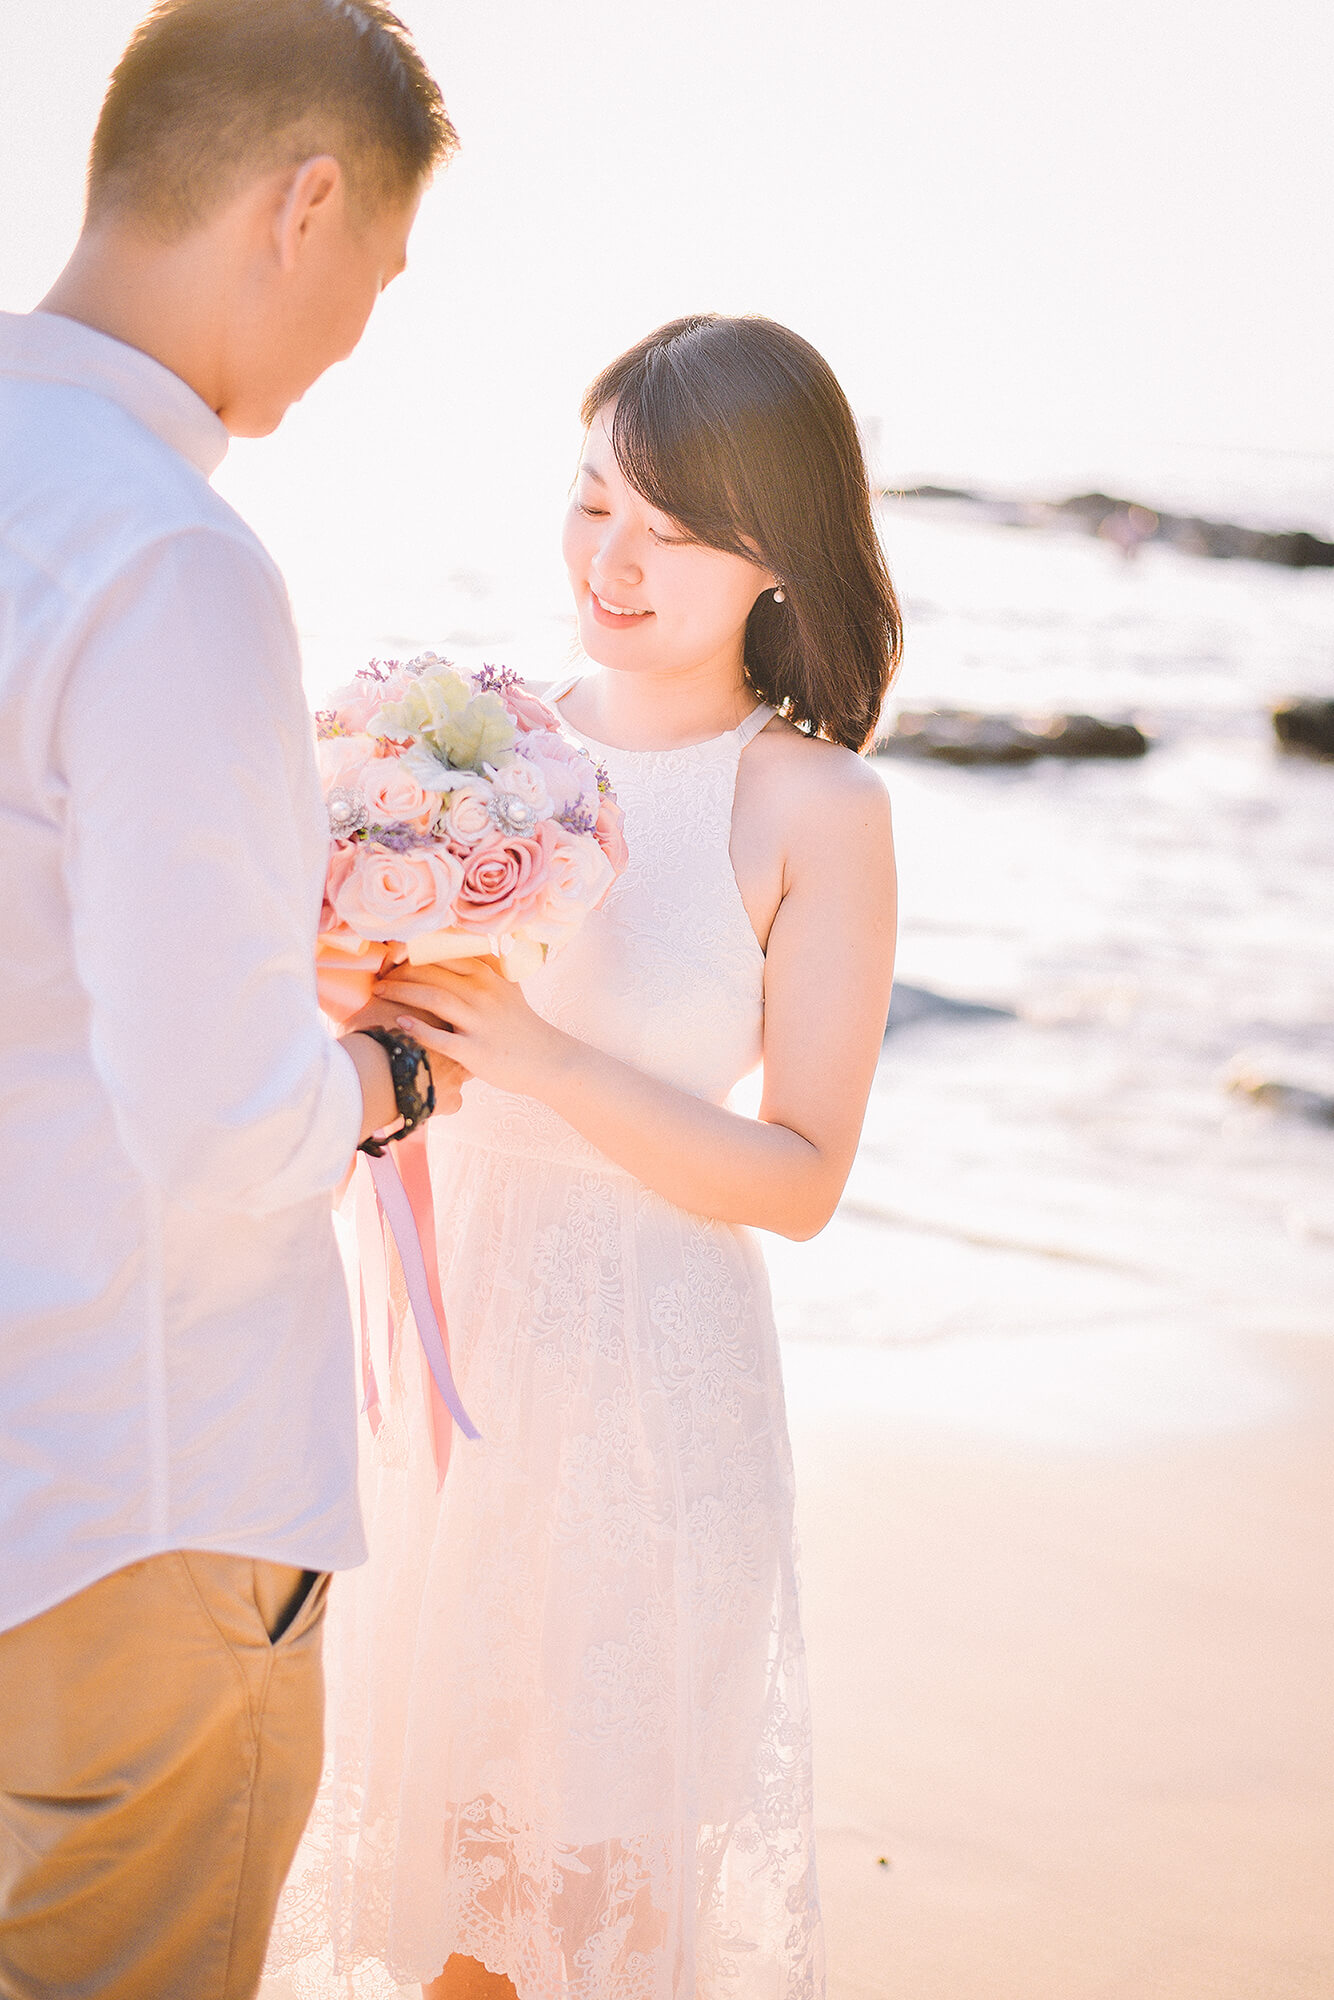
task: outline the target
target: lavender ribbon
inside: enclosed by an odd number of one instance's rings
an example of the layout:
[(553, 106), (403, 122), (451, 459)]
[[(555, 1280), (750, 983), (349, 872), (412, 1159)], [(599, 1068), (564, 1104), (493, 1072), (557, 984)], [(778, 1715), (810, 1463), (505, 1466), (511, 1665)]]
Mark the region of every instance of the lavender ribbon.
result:
[(378, 1157), (366, 1155), (375, 1189), (398, 1248), (410, 1304), (428, 1364), (440, 1394), (461, 1432), (472, 1441), (481, 1436), (467, 1414), (458, 1394), (429, 1289), (423, 1253), (410, 1201), (396, 1165), (388, 1153)]

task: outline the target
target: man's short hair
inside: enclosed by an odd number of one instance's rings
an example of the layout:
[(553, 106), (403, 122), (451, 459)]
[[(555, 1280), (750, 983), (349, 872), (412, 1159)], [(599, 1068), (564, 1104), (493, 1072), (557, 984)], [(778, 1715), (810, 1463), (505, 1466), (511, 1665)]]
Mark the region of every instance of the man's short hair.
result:
[(365, 211), (412, 195), (453, 152), (458, 142), (437, 87), (400, 20), (379, 0), (161, 0), (136, 31), (111, 79), (94, 138), (88, 174), (87, 221), (118, 213), (167, 240), (187, 234), (259, 176), (324, 152), (340, 160), (353, 201)]

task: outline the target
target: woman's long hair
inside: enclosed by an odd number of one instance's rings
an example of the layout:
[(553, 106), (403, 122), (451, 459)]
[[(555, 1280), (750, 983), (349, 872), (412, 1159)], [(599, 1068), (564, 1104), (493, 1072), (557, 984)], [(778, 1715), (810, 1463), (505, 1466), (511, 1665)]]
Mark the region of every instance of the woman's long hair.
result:
[(745, 633), (744, 665), (755, 693), (801, 728), (861, 752), (872, 738), (902, 647), (901, 614), (877, 535), (865, 462), (851, 409), (829, 366), (812, 346), (788, 329), (761, 316), (727, 317), (709, 314), (678, 319), (658, 328), (606, 368), (588, 390), (581, 409), (585, 425), (614, 403), (611, 437), (619, 467), (630, 485), (697, 542), (759, 562), (782, 580), (784, 603), (765, 590), (751, 611)]

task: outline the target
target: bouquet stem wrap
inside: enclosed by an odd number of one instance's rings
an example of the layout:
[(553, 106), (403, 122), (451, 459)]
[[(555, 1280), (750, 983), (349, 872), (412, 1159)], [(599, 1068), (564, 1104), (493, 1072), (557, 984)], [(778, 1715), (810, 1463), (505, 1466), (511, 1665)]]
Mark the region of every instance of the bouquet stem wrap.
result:
[(378, 1158), (363, 1155), (358, 1162), (355, 1213), (360, 1272), (361, 1344), (364, 1413), (377, 1434), (381, 1423), (380, 1371), (387, 1389), (397, 1331), (389, 1293), (386, 1229), (392, 1236), (401, 1263), (409, 1305), (428, 1372), (428, 1407), (438, 1486), (443, 1483), (448, 1464), (454, 1422), (471, 1441), (480, 1437), (458, 1394), (449, 1359), (447, 1325), (440, 1283), (431, 1187), (425, 1143), (406, 1141), (398, 1149), (402, 1163), (388, 1152)]

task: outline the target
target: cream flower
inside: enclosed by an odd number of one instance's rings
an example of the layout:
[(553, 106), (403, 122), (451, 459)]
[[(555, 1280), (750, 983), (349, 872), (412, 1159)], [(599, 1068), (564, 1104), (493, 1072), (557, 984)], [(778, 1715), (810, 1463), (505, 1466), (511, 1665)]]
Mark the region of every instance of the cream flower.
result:
[(415, 738), (448, 767), (482, 773), (486, 766), (507, 764), (519, 731), (498, 693), (488, 691), (474, 694), (464, 677), (444, 663), (427, 670), (411, 684), (402, 700), (384, 706), (371, 724), (371, 733), (381, 737)]

